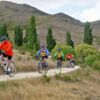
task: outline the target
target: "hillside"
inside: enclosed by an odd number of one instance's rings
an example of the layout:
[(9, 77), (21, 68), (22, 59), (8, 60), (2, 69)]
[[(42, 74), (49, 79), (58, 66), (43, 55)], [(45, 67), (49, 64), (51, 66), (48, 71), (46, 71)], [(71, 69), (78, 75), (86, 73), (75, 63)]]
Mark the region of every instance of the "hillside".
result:
[[(34, 15), (36, 16), (37, 26), (37, 31), (41, 40), (39, 41), (44, 42), (46, 41), (44, 41), (45, 37), (45, 36), (47, 32), (48, 26), (52, 26), (53, 30), (53, 35), (55, 39), (56, 39), (58, 43), (65, 43), (65, 38), (66, 32), (70, 31), (75, 42), (77, 44), (81, 42), (82, 42), (83, 38), (82, 40), (83, 34), (82, 35), (84, 28), (84, 23), (82, 23), (82, 22), (71, 17), (63, 13), (53, 14), (55, 15), (48, 14), (35, 8), (30, 6), (26, 4), (18, 4), (6, 1), (0, 1), (0, 22), (2, 23), (6, 23), (10, 29), (15, 27), (16, 24), (21, 24), (19, 25), (25, 26), (28, 22), (30, 18), (30, 16)], [(100, 21), (95, 21), (97, 22), (91, 22), (91, 23), (93, 30), (93, 34), (96, 36), (100, 36)]]
[(38, 16), (39, 15), (43, 16), (41, 15), (47, 15), (47, 14), (37, 9), (26, 4), (16, 4), (11, 2), (5, 1), (0, 1), (0, 22), (4, 22), (8, 24), (11, 23), (15, 23), (25, 25), (29, 19), (31, 17), (29, 16), (36, 15)]

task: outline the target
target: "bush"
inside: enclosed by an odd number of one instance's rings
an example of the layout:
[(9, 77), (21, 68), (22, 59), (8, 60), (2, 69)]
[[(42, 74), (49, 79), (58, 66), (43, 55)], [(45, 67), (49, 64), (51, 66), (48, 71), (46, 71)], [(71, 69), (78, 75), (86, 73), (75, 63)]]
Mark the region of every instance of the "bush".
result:
[(70, 53), (75, 55), (74, 49), (70, 46), (63, 44), (65, 45), (59, 44), (58, 43), (52, 51), (52, 53), (53, 57), (56, 52), (57, 52), (58, 48), (61, 48), (63, 53), (64, 53), (65, 56), (66, 54)]
[(97, 50), (92, 46), (87, 44), (79, 44), (81, 45), (77, 45), (75, 48), (75, 51), (77, 59), (77, 62), (80, 63), (84, 63), (86, 57), (90, 56), (88, 55), (92, 55), (96, 54)]
[(97, 55), (89, 55), (89, 56), (85, 58), (85, 64), (87, 65), (92, 66), (92, 65), (97, 59)]
[(85, 58), (85, 64), (90, 66), (91, 67), (92, 67), (97, 70), (100, 70), (100, 52), (96, 52), (98, 53), (94, 55), (89, 55), (89, 56)]
[(97, 60), (93, 63), (92, 67), (95, 69), (100, 71), (100, 61), (98, 60)]

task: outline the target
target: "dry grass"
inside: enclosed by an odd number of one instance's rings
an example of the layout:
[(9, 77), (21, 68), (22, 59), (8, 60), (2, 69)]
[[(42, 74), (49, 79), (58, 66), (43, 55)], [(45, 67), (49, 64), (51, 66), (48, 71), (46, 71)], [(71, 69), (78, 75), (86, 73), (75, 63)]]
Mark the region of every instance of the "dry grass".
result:
[(39, 78), (26, 80), (14, 81), (4, 82), (0, 82), (0, 100), (100, 100), (100, 73), (98, 72), (91, 71), (89, 70), (89, 75), (87, 70), (85, 73), (86, 70), (82, 69), (77, 71), (72, 74), (69, 74), (69, 76), (76, 75), (76, 76), (74, 77), (78, 77), (77, 75), (81, 75), (80, 76), (80, 80), (72, 81), (66, 81), (62, 79), (68, 75), (65, 75), (61, 76), (62, 78), (58, 80), (55, 77), (51, 78), (50, 82), (48, 82), (44, 79), (46, 78)]

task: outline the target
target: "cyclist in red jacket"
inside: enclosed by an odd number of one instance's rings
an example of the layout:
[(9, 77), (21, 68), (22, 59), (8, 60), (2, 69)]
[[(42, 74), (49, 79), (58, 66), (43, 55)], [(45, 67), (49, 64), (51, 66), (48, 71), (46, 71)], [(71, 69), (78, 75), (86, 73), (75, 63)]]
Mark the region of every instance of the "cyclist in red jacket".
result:
[(0, 39), (1, 43), (0, 44), (0, 55), (2, 60), (4, 60), (3, 56), (4, 57), (7, 57), (8, 67), (13, 55), (12, 44), (8, 39), (6, 36), (2, 36)]

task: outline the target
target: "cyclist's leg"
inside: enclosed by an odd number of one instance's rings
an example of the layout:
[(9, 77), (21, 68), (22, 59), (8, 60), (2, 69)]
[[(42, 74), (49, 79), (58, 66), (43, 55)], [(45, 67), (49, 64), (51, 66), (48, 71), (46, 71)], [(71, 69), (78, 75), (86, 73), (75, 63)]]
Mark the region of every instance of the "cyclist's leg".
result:
[(48, 71), (48, 65), (46, 61), (47, 60), (47, 56), (44, 56), (43, 59), (42, 66), (44, 70), (44, 74), (45, 76)]
[(43, 68), (47, 66), (45, 66), (46, 64), (46, 60), (47, 60), (46, 56), (43, 56), (42, 59), (42, 64)]
[(8, 57), (7, 60), (7, 64), (8, 72), (10, 68), (9, 68), (11, 63), (12, 57), (13, 56), (6, 56)]
[(42, 62), (43, 62), (43, 58), (42, 55), (38, 64), (38, 72), (41, 73), (42, 73), (43, 66), (42, 68), (43, 65)]
[(63, 57), (57, 59), (57, 69), (60, 68), (61, 70), (62, 62), (62, 58)]
[(4, 57), (8, 57), (7, 56), (6, 54), (1, 52), (0, 55), (0, 59), (1, 57), (2, 61), (5, 61)]

